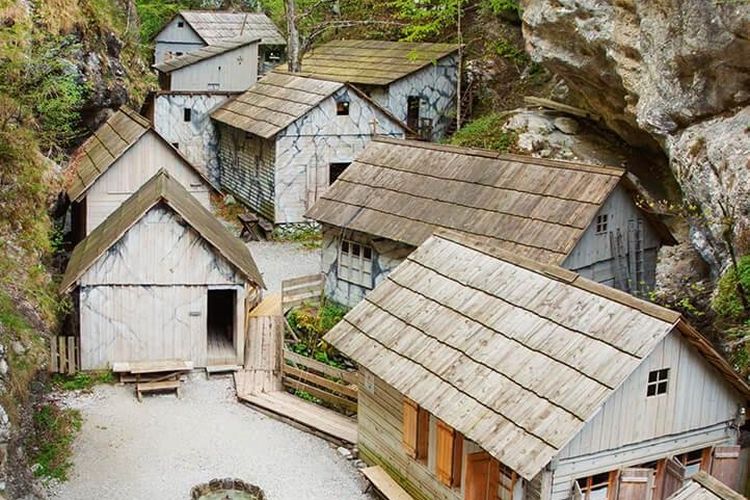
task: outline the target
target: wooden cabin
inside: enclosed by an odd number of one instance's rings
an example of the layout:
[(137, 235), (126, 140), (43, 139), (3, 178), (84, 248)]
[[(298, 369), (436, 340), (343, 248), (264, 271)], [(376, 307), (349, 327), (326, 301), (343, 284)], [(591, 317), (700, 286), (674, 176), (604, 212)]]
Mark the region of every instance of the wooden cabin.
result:
[(262, 75), (284, 60), (286, 40), (272, 21), (264, 13), (256, 13), (221, 11), (181, 11), (174, 16), (154, 38), (154, 61), (157, 65), (172, 58), (181, 56), (211, 45), (215, 45), (227, 39), (242, 37), (261, 40), (255, 57), (257, 74)]
[(67, 183), (66, 193), (72, 204), (72, 220), (73, 238), (76, 243), (90, 233), (158, 171), (164, 169), (187, 189), (205, 208), (210, 208), (210, 194), (213, 187), (208, 179), (158, 133), (153, 129), (147, 119), (129, 108), (124, 107), (115, 113), (81, 145), (73, 155), (66, 173)]
[(688, 482), (679, 490), (669, 497), (669, 500), (748, 500), (745, 496), (733, 490), (717, 479), (702, 471), (694, 474)]
[(692, 474), (702, 469), (736, 489), (741, 482), (739, 435), (750, 396), (750, 387), (695, 329), (677, 313), (589, 280), (563, 268), (532, 261), (488, 238), (441, 231), (427, 240), (325, 336), (325, 340), (358, 363), (362, 375), (358, 406), (359, 452), (366, 462), (380, 466), (416, 500), (576, 499), (661, 500), (678, 490)]
[(259, 38), (238, 37), (216, 41), (215, 43), (177, 57), (171, 58), (153, 66), (159, 73), (160, 90), (168, 92), (188, 92), (209, 93), (213, 91), (226, 92), (240, 92), (245, 90), (257, 81), (258, 69), (254, 62), (257, 58)]
[(438, 141), (447, 136), (451, 126), (455, 121), (457, 82), (459, 67), (458, 44), (382, 41), (378, 40), (334, 40), (313, 48), (302, 59), (302, 72), (321, 79), (338, 81), (354, 85), (404, 123), (422, 139)]
[(210, 180), (218, 185), (219, 180), (218, 157), (218, 137), (210, 115), (212, 111), (232, 97), (242, 93), (257, 81), (258, 71), (256, 63), (260, 38), (239, 37), (216, 40), (212, 44), (164, 61), (154, 66), (158, 71), (161, 90), (149, 96), (149, 105), (155, 130), (178, 149), (192, 163), (206, 173)]
[(403, 137), (408, 129), (387, 111), (349, 84), (295, 75), (271, 72), (244, 93), (221, 106), (211, 115), (219, 131), (219, 161), (221, 186), (259, 215), (276, 224), (305, 223), (304, 214), (320, 195), (344, 170), (358, 153), (377, 135)]
[(326, 296), (349, 307), (356, 304), (439, 227), (493, 238), (501, 247), (545, 263), (561, 265), (597, 282), (636, 294), (644, 294), (654, 286), (657, 250), (663, 244), (674, 244), (674, 238), (656, 217), (640, 208), (634, 200), (634, 187), (623, 169), (544, 159), (417, 142), (376, 138), (359, 155), (343, 175), (324, 193), (306, 215), (323, 226), (322, 271), (326, 276)]
[(247, 247), (238, 239), (174, 178), (165, 170), (161, 170), (132, 195), (75, 247), (60, 286), (62, 293), (73, 292), (78, 326), (81, 368), (86, 370), (107, 368), (118, 362), (177, 360), (192, 361), (195, 367), (237, 365), (243, 364), (246, 311), (259, 301), (263, 281)]

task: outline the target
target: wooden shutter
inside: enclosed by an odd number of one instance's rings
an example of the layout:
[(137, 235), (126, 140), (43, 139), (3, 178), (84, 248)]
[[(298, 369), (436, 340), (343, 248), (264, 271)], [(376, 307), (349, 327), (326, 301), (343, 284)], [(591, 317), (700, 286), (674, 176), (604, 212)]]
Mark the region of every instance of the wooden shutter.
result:
[(417, 435), (418, 415), (419, 409), (416, 403), (408, 398), (404, 398), (403, 403), (403, 433), (402, 440), (404, 448), (408, 456), (415, 458), (417, 457)]
[(663, 484), (661, 490), (660, 498), (667, 498), (682, 487), (685, 481), (685, 468), (683, 464), (678, 461), (674, 456), (665, 461)]
[(463, 450), (463, 435), (457, 432), (454, 435), (453, 447), (452, 476), (451, 487), (459, 487), (461, 483)]
[(652, 500), (653, 494), (654, 470), (646, 468), (629, 468), (621, 471), (619, 483), (618, 500)]
[(499, 465), (487, 452), (471, 453), (466, 456), (466, 477), (464, 489), (464, 500), (492, 500), (496, 499), (498, 486), (499, 474)]
[(453, 459), (453, 446), (455, 434), (454, 429), (438, 419), (436, 429), (436, 474), (439, 481), (448, 486), (452, 485)]
[(427, 459), (429, 443), (429, 428), (430, 416), (428, 412), (422, 408), (418, 406), (417, 422), (416, 445), (416, 453), (415, 458), (425, 462)]
[(723, 483), (736, 491), (740, 490), (739, 480), (740, 476), (740, 446), (718, 446), (714, 448), (710, 474)]

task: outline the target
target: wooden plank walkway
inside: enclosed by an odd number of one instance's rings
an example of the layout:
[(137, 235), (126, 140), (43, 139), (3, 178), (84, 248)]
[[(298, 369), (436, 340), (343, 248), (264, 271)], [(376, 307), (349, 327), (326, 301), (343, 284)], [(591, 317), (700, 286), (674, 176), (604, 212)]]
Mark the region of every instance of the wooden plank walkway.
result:
[(331, 437), (338, 441), (356, 444), (357, 440), (357, 424), (356, 420), (346, 417), (333, 411), (303, 400), (283, 391), (277, 391), (268, 393), (250, 394), (242, 394), (238, 392), (239, 399), (261, 409), (295, 422), (320, 434)]

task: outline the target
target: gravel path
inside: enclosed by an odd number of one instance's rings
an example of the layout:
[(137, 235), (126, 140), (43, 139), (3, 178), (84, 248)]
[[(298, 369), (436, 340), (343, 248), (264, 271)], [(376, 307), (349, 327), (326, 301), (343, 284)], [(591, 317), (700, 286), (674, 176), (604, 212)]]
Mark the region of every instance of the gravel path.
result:
[(269, 293), (280, 292), (282, 280), (304, 276), (320, 272), (320, 264), (321, 258), (320, 249), (307, 250), (297, 243), (265, 241), (250, 241), (248, 246), (255, 261), (262, 274)]
[(362, 493), (365, 484), (351, 463), (340, 456), (334, 447), (325, 441), (258, 413), (236, 401), (231, 379), (223, 378), (208, 381), (196, 373), (183, 386), (182, 398), (178, 400), (174, 395), (145, 396), (143, 403), (137, 403), (132, 386), (97, 386), (93, 393), (70, 397), (69, 406), (80, 408), (84, 417), (83, 428), (74, 445), (74, 468), (69, 481), (55, 487), (50, 497), (71, 500), (107, 499), (150, 500), (187, 500), (192, 486), (216, 478), (235, 477), (260, 486), (269, 500), (334, 499), (351, 500), (372, 498)]

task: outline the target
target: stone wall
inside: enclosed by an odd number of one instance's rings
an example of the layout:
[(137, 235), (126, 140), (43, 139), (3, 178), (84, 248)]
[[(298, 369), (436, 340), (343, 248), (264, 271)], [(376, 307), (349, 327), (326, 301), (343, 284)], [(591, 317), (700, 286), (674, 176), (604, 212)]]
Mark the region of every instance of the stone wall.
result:
[(430, 140), (438, 141), (445, 137), (448, 128), (455, 117), (458, 63), (458, 56), (454, 54), (445, 58), (391, 84), (385, 92), (374, 89), (371, 97), (405, 123), (407, 119), (407, 101), (409, 96), (421, 96), (420, 111), (420, 117), (432, 119), (433, 129)]
[(328, 298), (347, 307), (353, 307), (358, 304), (371, 289), (339, 279), (338, 274), (338, 256), (341, 239), (354, 241), (373, 248), (373, 288), (385, 279), (389, 273), (399, 265), (415, 248), (411, 246), (359, 232), (345, 229), (324, 224), (322, 228), (321, 271), (325, 276), (325, 293)]
[[(218, 186), (219, 180), (218, 151), (218, 139), (215, 126), (210, 117), (210, 112), (229, 98), (230, 94), (213, 94), (161, 93), (156, 95), (154, 107), (154, 127), (169, 143), (176, 144), (181, 153), (213, 182)], [(185, 122), (184, 116), (184, 109), (191, 109), (191, 121)]]
[[(305, 221), (304, 214), (329, 185), (329, 168), (331, 163), (350, 163), (361, 150), (371, 141), (374, 134), (404, 138), (403, 128), (345, 86), (277, 135), (276, 148), (276, 190), (275, 197), (276, 223), (297, 223)], [(349, 115), (336, 115), (336, 100), (349, 100)]]

